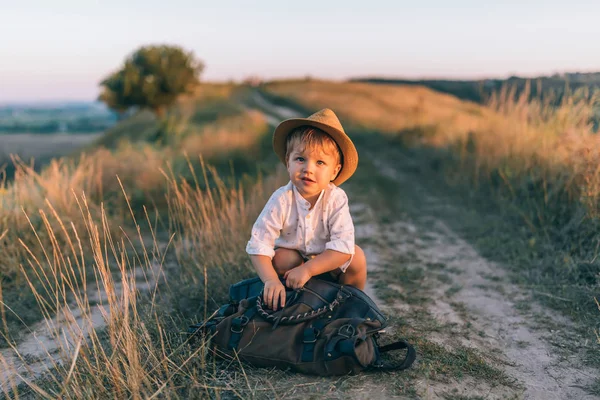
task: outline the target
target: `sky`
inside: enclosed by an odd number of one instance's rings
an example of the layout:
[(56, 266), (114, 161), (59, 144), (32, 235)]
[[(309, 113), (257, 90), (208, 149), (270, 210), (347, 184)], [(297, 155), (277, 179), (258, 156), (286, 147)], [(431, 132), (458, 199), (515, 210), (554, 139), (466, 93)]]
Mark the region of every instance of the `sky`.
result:
[(499, 1), (461, 0), (380, 1), (376, 0), (312, 1), (258, 0), (252, 1), (204, 0), (0, 0), (0, 103), (60, 100), (94, 100), (99, 92), (99, 82), (107, 75), (121, 66), (127, 56), (142, 45), (157, 44), (173, 44), (192, 52), (206, 64), (202, 80), (211, 81), (241, 80), (253, 74), (266, 79), (309, 76), (328, 79), (343, 79), (360, 76), (471, 79), (494, 77), (547, 75), (558, 72), (600, 71), (600, 52), (596, 43), (600, 33), (600, 1), (508, 0)]

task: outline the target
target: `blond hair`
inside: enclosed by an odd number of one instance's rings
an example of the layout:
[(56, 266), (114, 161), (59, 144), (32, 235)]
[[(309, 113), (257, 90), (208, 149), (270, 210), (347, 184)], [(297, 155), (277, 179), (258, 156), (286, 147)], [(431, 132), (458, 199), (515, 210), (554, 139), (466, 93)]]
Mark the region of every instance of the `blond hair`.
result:
[(322, 150), (325, 154), (329, 155), (333, 154), (336, 160), (336, 164), (342, 164), (343, 162), (341, 150), (338, 145), (332, 137), (322, 130), (312, 126), (301, 126), (294, 129), (288, 136), (286, 140), (286, 160), (288, 160), (290, 154), (296, 149), (299, 151), (303, 151), (307, 149), (313, 150), (317, 149)]

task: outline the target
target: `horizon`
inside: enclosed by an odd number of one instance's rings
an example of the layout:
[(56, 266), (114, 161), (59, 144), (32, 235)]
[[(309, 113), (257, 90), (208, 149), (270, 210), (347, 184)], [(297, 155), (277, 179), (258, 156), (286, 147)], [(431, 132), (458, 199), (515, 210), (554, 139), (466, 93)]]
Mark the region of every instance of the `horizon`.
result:
[[(524, 79), (533, 79), (550, 77), (555, 74), (563, 75), (580, 73), (585, 74), (600, 73), (600, 68), (596, 70), (584, 71), (556, 71), (544, 74), (542, 73), (528, 76), (511, 73), (505, 76), (488, 77), (490, 76), (477, 77), (456, 78), (448, 77), (415, 77), (397, 76), (371, 75), (351, 76), (344, 79), (336, 79), (324, 78), (310, 75), (311, 79), (319, 80), (340, 81), (348, 81), (354, 79), (377, 79), (400, 80), (416, 81), (425, 80), (446, 80), (459, 82), (462, 81), (504, 80), (513, 77)], [(103, 102), (95, 98), (74, 98), (70, 99), (52, 98), (37, 100), (31, 100), (5, 101), (0, 98), (0, 107), (17, 107), (32, 106), (41, 108), (82, 104), (98, 104), (105, 106)], [(309, 74), (301, 76), (285, 76), (267, 80), (265, 81), (278, 80), (286, 80), (303, 79)], [(201, 80), (200, 84), (225, 84), (233, 80)], [(244, 80), (233, 81), (238, 84)]]
[(595, 10), (600, 12), (600, 3), (573, 0), (567, 9), (558, 1), (529, 0), (523, 3), (512, 1), (483, 6), (474, 0), (458, 0), (450, 6), (440, 0), (430, 0), (416, 5), (406, 2), (379, 1), (366, 4), (358, 1), (326, 2), (306, 1), (302, 4), (283, 4), (270, 0), (252, 6), (231, 0), (215, 4), (181, 0), (175, 0), (166, 8), (164, 2), (135, 0), (124, 4), (111, 0), (98, 4), (82, 4), (74, 0), (59, 0), (50, 7), (41, 0), (31, 0), (5, 6), (0, 19), (0, 36), (14, 38), (0, 42), (0, 104), (42, 102), (94, 101), (99, 93), (99, 81), (121, 66), (126, 57), (142, 45), (171, 44), (192, 52), (206, 65), (200, 81), (209, 82), (241, 81), (250, 76), (257, 76), (265, 80), (310, 77), (317, 79), (342, 80), (359, 77), (377, 77), (391, 79), (438, 79), (461, 80), (504, 79), (514, 75), (525, 78), (567, 73), (600, 71), (600, 55), (589, 50), (600, 33), (600, 25), (594, 21)]

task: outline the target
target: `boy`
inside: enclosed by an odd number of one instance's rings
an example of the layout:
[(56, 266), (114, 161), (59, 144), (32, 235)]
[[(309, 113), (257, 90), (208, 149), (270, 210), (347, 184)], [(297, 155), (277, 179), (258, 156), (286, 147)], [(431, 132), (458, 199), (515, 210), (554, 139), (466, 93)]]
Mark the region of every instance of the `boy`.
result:
[(313, 276), (321, 275), (324, 279), (333, 279), (347, 285), (352, 285), (362, 290), (366, 282), (366, 261), (363, 251), (354, 244), (354, 228), (349, 211), (347, 196), (343, 190), (337, 187), (351, 176), (357, 168), (358, 154), (351, 140), (345, 133), (336, 115), (330, 109), (324, 109), (306, 118), (288, 119), (279, 124), (274, 133), (273, 144), (275, 151), (288, 170), (290, 182), (273, 193), (253, 226), (251, 238), (246, 248), (253, 265), (264, 284), (263, 294), (266, 305), (274, 310), (285, 305), (285, 289), (279, 277), (283, 276), (288, 287), (299, 290)]

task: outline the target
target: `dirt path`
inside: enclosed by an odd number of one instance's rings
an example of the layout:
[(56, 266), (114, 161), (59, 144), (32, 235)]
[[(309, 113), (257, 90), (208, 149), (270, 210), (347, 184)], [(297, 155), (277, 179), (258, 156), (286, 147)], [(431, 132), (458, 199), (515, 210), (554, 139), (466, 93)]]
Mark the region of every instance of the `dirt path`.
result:
[[(355, 221), (357, 243), (366, 251), (369, 268), (369, 285), (366, 290), (398, 326), (405, 324), (398, 334), (411, 336), (418, 341), (419, 358), (412, 371), (395, 375), (401, 383), (368, 378), (348, 390), (356, 398), (384, 398), (392, 396), (433, 399), (498, 399), (595, 399), (585, 388), (594, 382), (598, 372), (582, 364), (579, 344), (586, 339), (574, 335), (571, 322), (535, 304), (526, 292), (509, 282), (503, 267), (481, 257), (475, 249), (456, 234), (438, 217), (434, 217), (427, 211), (436, 208), (452, 214), (453, 208), (429, 193), (419, 181), (419, 175), (408, 171), (414, 171), (414, 160), (401, 161), (391, 149), (385, 151), (367, 143), (358, 148), (362, 166), (344, 187), (352, 204), (351, 212)], [(267, 111), (270, 121), (289, 118), (294, 111), (279, 112), (279, 108), (265, 108), (269, 101), (261, 97), (254, 104)]]
[[(416, 393), (426, 398), (443, 398), (449, 394), (490, 398), (569, 399), (598, 398), (588, 394), (584, 388), (592, 384), (598, 372), (584, 366), (579, 360), (580, 356), (565, 344), (584, 339), (573, 336), (570, 321), (531, 303), (530, 296), (509, 281), (502, 267), (482, 258), (473, 247), (458, 236), (441, 220), (427, 216), (425, 210), (439, 205), (440, 200), (423, 194), (422, 209), (404, 209), (397, 219), (383, 224), (373, 224), (375, 211), (364, 204), (355, 209), (354, 215), (372, 214), (359, 220), (357, 224), (357, 243), (367, 240), (368, 258), (375, 276), (375, 286), (394, 271), (402, 273), (398, 280), (392, 279), (383, 292), (387, 302), (377, 296), (378, 301), (388, 312), (409, 315), (415, 312), (420, 318), (409, 319), (409, 323), (422, 328), (428, 339), (451, 350), (461, 347), (473, 349), (492, 366), (504, 372), (515, 383), (500, 384), (492, 379), (481, 378), (448, 384), (444, 382), (415, 382)], [(417, 192), (418, 183), (391, 168), (379, 154), (378, 158), (372, 155), (377, 170), (402, 186)], [(402, 301), (402, 294), (409, 298), (413, 289), (418, 291), (418, 302)], [(402, 276), (412, 273), (419, 274), (416, 282), (403, 282)], [(433, 323), (439, 327), (427, 333), (426, 327)]]

